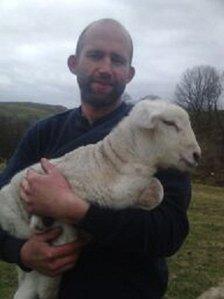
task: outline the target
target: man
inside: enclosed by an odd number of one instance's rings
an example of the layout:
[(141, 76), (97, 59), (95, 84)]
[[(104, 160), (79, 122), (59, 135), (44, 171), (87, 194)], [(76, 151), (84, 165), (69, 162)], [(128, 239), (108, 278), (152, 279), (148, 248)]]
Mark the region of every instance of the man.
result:
[[(150, 212), (137, 208), (132, 208), (116, 211), (94, 205), (90, 205), (71, 192), (69, 184), (46, 158), (41, 160), (45, 174), (39, 175), (31, 169), (27, 172), (27, 176), (21, 185), (21, 196), (26, 203), (29, 212), (61, 219), (75, 225), (92, 236), (91, 240), (87, 243), (81, 236), (77, 242), (53, 248), (50, 244), (60, 233), (57, 229), (38, 235), (31, 236), (29, 240), (18, 240), (1, 231), (0, 238), (0, 251), (2, 258), (10, 262), (15, 262), (25, 269), (35, 269), (45, 274), (53, 276), (64, 273), (58, 298), (115, 298), (119, 299), (144, 298), (162, 298), (166, 290), (168, 277), (165, 258), (178, 250), (188, 232), (188, 224), (186, 212), (190, 199), (190, 186), (189, 179), (186, 175), (172, 170), (158, 173), (157, 176), (163, 184), (165, 192), (164, 200), (160, 206)], [(130, 111), (131, 107), (124, 103), (121, 98), (126, 85), (132, 80), (135, 72), (131, 64), (133, 52), (132, 40), (126, 29), (119, 22), (109, 19), (103, 19), (90, 24), (81, 34), (77, 45), (76, 54), (69, 57), (68, 65), (72, 73), (76, 75), (81, 94), (81, 107), (55, 116), (41, 122), (29, 130), (9, 163), (1, 178), (1, 186), (5, 183), (18, 171), (38, 161), (43, 157), (52, 158), (57, 157), (82, 145), (96, 142), (106, 136), (115, 125)], [(12, 247), (17, 249), (18, 255)]]

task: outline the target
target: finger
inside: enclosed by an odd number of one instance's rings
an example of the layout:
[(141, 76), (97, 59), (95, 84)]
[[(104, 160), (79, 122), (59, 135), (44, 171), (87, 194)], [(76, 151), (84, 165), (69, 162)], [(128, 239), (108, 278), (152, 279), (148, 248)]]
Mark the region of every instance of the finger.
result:
[(86, 244), (86, 242), (82, 241), (77, 241), (69, 243), (62, 245), (56, 246), (52, 248), (52, 253), (55, 258), (60, 258), (65, 257), (69, 255), (76, 253), (74, 252), (79, 252), (83, 246), (84, 247)]
[(40, 161), (42, 169), (43, 169), (45, 173), (49, 174), (53, 172), (52, 171), (56, 168), (55, 167), (49, 160), (45, 158), (41, 158), (41, 161)]
[(37, 176), (38, 174), (36, 171), (31, 168), (29, 168), (26, 172), (26, 179), (29, 183), (29, 180)]
[(28, 194), (29, 194), (31, 190), (30, 189), (29, 183), (28, 182), (26, 178), (24, 178), (20, 184), (21, 189), (22, 187), (23, 192), (27, 193)]
[(79, 252), (78, 254), (76, 254), (70, 255), (60, 259), (57, 259), (52, 263), (51, 270), (55, 272), (62, 272), (65, 268), (72, 267), (74, 266), (80, 254)]
[(62, 267), (61, 267), (56, 270), (48, 271), (50, 272), (50, 276), (54, 277), (60, 275), (61, 275), (65, 272), (73, 268), (74, 268), (75, 264), (76, 265), (78, 258), (77, 256), (77, 259), (76, 259), (70, 263), (66, 264)]
[(23, 201), (27, 204), (31, 203), (30, 202), (29, 197), (27, 193), (23, 188), (23, 186), (20, 190), (20, 196)]
[(26, 211), (28, 214), (32, 214), (33, 210), (31, 204), (30, 206), (30, 201), (28, 196), (27, 195), (23, 190), (24, 189), (20, 189), (20, 197), (21, 199), (24, 203), (24, 207)]
[[(62, 229), (58, 227), (59, 228), (56, 228), (50, 229), (40, 234), (39, 235), (44, 242), (51, 242), (58, 238), (62, 232)], [(50, 247), (53, 249), (55, 248)]]

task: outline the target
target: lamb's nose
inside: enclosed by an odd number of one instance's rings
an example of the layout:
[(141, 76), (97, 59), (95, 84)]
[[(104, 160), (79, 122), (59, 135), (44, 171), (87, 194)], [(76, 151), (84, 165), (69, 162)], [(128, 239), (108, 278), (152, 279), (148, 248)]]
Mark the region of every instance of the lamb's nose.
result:
[(198, 152), (194, 152), (193, 155), (193, 157), (196, 163), (199, 163), (201, 156), (202, 155)]

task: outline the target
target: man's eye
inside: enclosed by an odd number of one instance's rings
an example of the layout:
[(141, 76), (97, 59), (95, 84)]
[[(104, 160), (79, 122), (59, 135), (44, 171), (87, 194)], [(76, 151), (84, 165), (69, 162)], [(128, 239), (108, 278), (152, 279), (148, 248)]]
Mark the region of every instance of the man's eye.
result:
[(124, 62), (122, 60), (118, 59), (113, 59), (112, 62), (116, 64), (124, 64)]
[(101, 54), (97, 52), (95, 53), (90, 53), (86, 56), (89, 57), (91, 59), (96, 61), (101, 59), (102, 58), (102, 54)]
[(111, 57), (112, 63), (113, 63), (117, 65), (125, 65), (126, 64), (126, 60), (123, 58), (119, 56), (114, 55), (114, 56)]

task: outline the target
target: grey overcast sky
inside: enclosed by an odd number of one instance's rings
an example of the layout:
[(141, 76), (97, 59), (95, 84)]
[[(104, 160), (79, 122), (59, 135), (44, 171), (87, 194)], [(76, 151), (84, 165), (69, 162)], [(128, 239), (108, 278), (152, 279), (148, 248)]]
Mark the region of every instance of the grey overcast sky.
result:
[(87, 0), (0, 0), (0, 101), (30, 101), (64, 105), (68, 107), (77, 106), (79, 102), (79, 93), (75, 78), (69, 71), (67, 67), (67, 57), (74, 52), (76, 42), (79, 34), (89, 23), (97, 19), (108, 17), (117, 19), (127, 28), (133, 37), (134, 47), (134, 59), (133, 64), (136, 68), (136, 76), (127, 87), (127, 91), (135, 100), (148, 94), (154, 94), (171, 99), (176, 84), (185, 70), (195, 65), (205, 64), (214, 66), (219, 70), (224, 70), (224, 0)]

